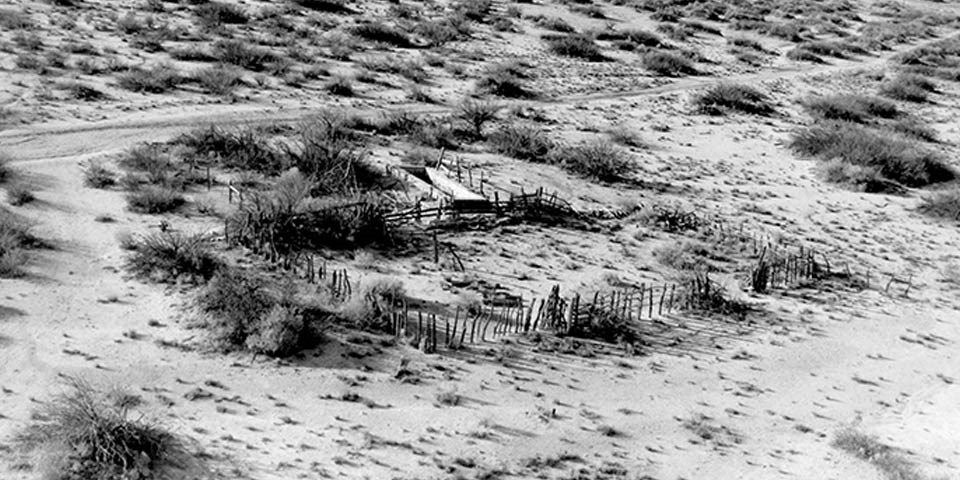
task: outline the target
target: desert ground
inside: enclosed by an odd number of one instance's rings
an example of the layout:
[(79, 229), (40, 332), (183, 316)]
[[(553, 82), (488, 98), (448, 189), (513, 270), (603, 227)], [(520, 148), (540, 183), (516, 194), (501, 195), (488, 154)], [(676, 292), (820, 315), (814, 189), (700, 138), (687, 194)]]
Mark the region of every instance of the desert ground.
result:
[[(0, 479), (394, 478), (399, 479), (960, 479), (960, 172), (960, 5), (934, 1), (678, 1), (674, 0), (394, 1), (10, 0), (0, 10)], [(104, 460), (108, 437), (128, 425), (148, 426), (174, 450), (151, 450), (126, 438), (127, 453)], [(547, 213), (525, 205), (504, 215), (497, 202), (534, 193), (562, 205)], [(560, 323), (535, 323), (556, 287), (569, 316)], [(638, 292), (651, 303), (635, 314), (604, 306), (604, 298), (635, 298)], [(782, 259), (799, 258), (807, 267), (779, 281), (765, 277)], [(455, 212), (445, 218), (385, 221), (423, 208)], [(439, 318), (440, 345), (423, 340), (422, 317)], [(469, 315), (475, 328), (489, 308), (494, 334), (464, 333)], [(479, 213), (455, 211), (464, 195), (491, 206)], [(508, 305), (519, 306), (517, 323), (492, 313)], [(687, 288), (696, 281), (713, 286), (709, 298)], [(347, 294), (329, 273), (347, 271)], [(371, 217), (340, 215), (360, 204)], [(257, 229), (264, 218), (293, 220)], [(63, 414), (82, 403), (88, 416)], [(573, 310), (573, 296), (590, 305)]]

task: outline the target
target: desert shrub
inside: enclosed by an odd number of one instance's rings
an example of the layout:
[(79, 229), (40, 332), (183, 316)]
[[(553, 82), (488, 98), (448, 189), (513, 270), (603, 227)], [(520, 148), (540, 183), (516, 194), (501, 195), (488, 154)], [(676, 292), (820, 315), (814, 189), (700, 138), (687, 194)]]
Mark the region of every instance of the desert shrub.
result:
[[(411, 142), (418, 145), (439, 149), (456, 150), (460, 148), (461, 130), (448, 118), (434, 118), (423, 120), (417, 123), (413, 129), (408, 133), (408, 137)], [(467, 137), (471, 137), (468, 133)]]
[(127, 195), (128, 208), (132, 211), (139, 213), (150, 214), (157, 214), (170, 212), (176, 210), (186, 203), (185, 198), (179, 193), (168, 188), (159, 186), (147, 186)]
[(261, 196), (247, 205), (231, 219), (234, 225), (230, 231), (245, 232), (246, 237), (234, 239), (240, 243), (256, 241), (257, 235), (272, 231), (274, 248), (281, 255), (305, 250), (328, 249), (353, 249), (369, 246), (391, 246), (394, 240), (393, 233), (383, 217), (389, 210), (383, 199), (371, 196), (351, 196), (329, 197), (322, 200), (315, 199), (298, 205), (296, 209), (283, 208), (284, 203), (275, 197)]
[(334, 77), (324, 85), (324, 89), (331, 94), (341, 96), (345, 96), (347, 97), (354, 96), (356, 92), (353, 87), (352, 79), (348, 77), (340, 75)]
[(34, 24), (29, 14), (21, 10), (16, 10), (4, 8), (0, 10), (0, 25), (4, 30), (11, 31), (31, 28)]
[(40, 56), (28, 53), (19, 53), (14, 60), (15, 65), (19, 68), (30, 70), (42, 70), (47, 66), (45, 61)]
[(212, 62), (218, 59), (206, 49), (198, 46), (191, 45), (181, 48), (173, 48), (167, 51), (172, 59), (183, 61), (208, 62)]
[(904, 187), (898, 183), (884, 178), (876, 167), (852, 164), (839, 159), (833, 159), (824, 163), (821, 168), (821, 174), (824, 180), (846, 186), (856, 190), (868, 193), (889, 193), (894, 194), (903, 193)]
[(412, 43), (407, 35), (403, 32), (394, 27), (381, 23), (367, 23), (354, 26), (349, 29), (349, 33), (361, 38), (371, 41), (387, 44), (403, 48), (409, 47)]
[(457, 116), (469, 124), (476, 138), (483, 138), (483, 126), (487, 123), (495, 119), (497, 114), (501, 107), (494, 103), (486, 101), (479, 101), (466, 99), (457, 106)]
[(469, 28), (465, 25), (459, 25), (452, 22), (448, 19), (437, 21), (427, 20), (417, 23), (414, 29), (415, 34), (418, 35), (427, 41), (431, 47), (440, 47), (450, 42), (457, 41), (469, 36)]
[(159, 64), (147, 69), (138, 67), (132, 68), (117, 77), (117, 83), (122, 88), (136, 92), (151, 93), (157, 94), (166, 92), (175, 88), (185, 80), (173, 65), (165, 64)]
[(937, 131), (928, 125), (921, 122), (914, 117), (907, 117), (884, 125), (883, 127), (887, 129), (900, 134), (904, 136), (913, 138), (932, 143), (939, 142)]
[(262, 71), (266, 69), (271, 65), (279, 61), (281, 57), (268, 49), (249, 45), (243, 41), (237, 40), (220, 40), (213, 44), (213, 56), (220, 61), (253, 71)]
[(71, 98), (83, 101), (98, 101), (106, 99), (107, 95), (103, 92), (91, 86), (78, 82), (70, 82), (64, 86)]
[(193, 76), (201, 88), (206, 92), (211, 94), (225, 96), (231, 94), (241, 82), (241, 77), (239, 73), (231, 67), (224, 65), (213, 66), (196, 71)]
[(253, 332), (245, 339), (244, 344), (247, 350), (278, 357), (293, 354), (301, 349), (301, 337), (304, 331), (305, 323), (303, 316), (297, 309), (277, 304), (267, 314), (260, 318)]
[(86, 185), (95, 188), (104, 188), (115, 185), (117, 182), (117, 177), (116, 173), (106, 168), (99, 162), (93, 161), (84, 170), (84, 180)]
[(582, 59), (590, 61), (604, 61), (606, 58), (592, 38), (585, 35), (577, 34), (569, 35), (552, 35), (543, 37), (550, 51), (558, 55)]
[(210, 125), (186, 133), (175, 139), (173, 143), (190, 147), (198, 158), (213, 158), (219, 165), (231, 169), (246, 170), (273, 175), (283, 170), (286, 164), (282, 155), (271, 147), (266, 137), (253, 128), (245, 128), (234, 130), (223, 129), (214, 125)]
[(525, 80), (530, 77), (525, 67), (518, 63), (514, 62), (507, 62), (493, 65), (487, 68), (486, 70), (476, 82), (476, 87), (479, 92), (492, 95), (510, 98), (530, 98), (536, 95), (526, 87)]
[(617, 144), (629, 147), (642, 148), (648, 147), (648, 145), (636, 131), (622, 124), (621, 124), (611, 128), (606, 132), (611, 141)]
[(911, 187), (917, 187), (954, 180), (957, 176), (957, 172), (935, 153), (921, 149), (912, 143), (889, 135), (885, 135), (858, 125), (842, 122), (828, 122), (803, 129), (795, 133), (790, 140), (789, 146), (795, 152), (801, 155), (817, 157), (826, 160), (837, 159), (850, 164), (874, 168), (886, 179)]
[(159, 232), (134, 238), (131, 253), (126, 262), (126, 268), (137, 277), (160, 282), (173, 282), (183, 279), (194, 282), (209, 280), (222, 267), (222, 262), (213, 251), (212, 240), (207, 234), (194, 234), (190, 235), (177, 232)]
[(40, 50), (44, 45), (41, 37), (35, 33), (32, 33), (24, 31), (19, 31), (12, 36), (11, 38), (17, 46), (24, 49), (33, 51)]
[(379, 280), (365, 286), (358, 295), (353, 295), (349, 301), (343, 305), (340, 311), (341, 317), (351, 322), (356, 328), (367, 331), (391, 333), (392, 319), (390, 315), (394, 307), (400, 306), (406, 297), (405, 289), (401, 282), (393, 280)]
[(746, 85), (730, 83), (720, 83), (695, 96), (692, 100), (697, 113), (712, 115), (722, 115), (731, 111), (736, 111), (744, 113), (759, 115), (771, 115), (774, 111), (770, 97), (756, 89)]
[(576, 29), (564, 20), (556, 17), (540, 17), (535, 20), (536, 25), (542, 28), (562, 33), (572, 33), (576, 32)]
[(838, 120), (862, 123), (876, 117), (889, 119), (899, 116), (901, 112), (894, 103), (878, 97), (855, 94), (838, 94), (829, 96), (812, 98), (804, 102), (804, 106), (812, 115), (829, 120)]
[(860, 55), (869, 53), (863, 49), (851, 43), (834, 41), (813, 41), (799, 44), (796, 48), (805, 50), (819, 56), (826, 56), (838, 58), (846, 58), (852, 54)]
[(523, 160), (538, 162), (547, 162), (549, 155), (556, 145), (543, 130), (531, 125), (511, 124), (503, 127), (491, 134), (488, 140), (495, 151), (504, 155)]
[(215, 1), (208, 1), (197, 6), (194, 11), (195, 15), (200, 19), (202, 23), (208, 26), (217, 26), (225, 24), (243, 24), (248, 22), (249, 18), (242, 8), (236, 5)]
[(162, 184), (166, 182), (169, 171), (174, 167), (168, 155), (163, 151), (159, 145), (147, 144), (142, 144), (134, 147), (127, 151), (123, 157), (118, 162), (121, 167), (132, 172), (141, 172), (146, 174), (149, 181)]
[(789, 59), (796, 61), (803, 61), (820, 64), (825, 63), (822, 57), (810, 51), (800, 48), (793, 48), (787, 52), (785, 56)]
[(51, 461), (41, 467), (45, 478), (102, 480), (171, 478), (187, 474), (186, 469), (193, 463), (182, 441), (150, 417), (136, 411), (139, 397), (116, 389), (109, 392), (99, 391), (87, 382), (75, 377), (64, 377), (69, 390), (46, 403), (32, 417), (31, 423), (15, 439), (24, 450)]
[(494, 0), (461, 0), (452, 4), (452, 8), (456, 14), (469, 20), (481, 23), (485, 22), (493, 10), (494, 4)]
[(10, 205), (17, 206), (21, 206), (34, 201), (36, 198), (32, 190), (24, 185), (15, 185), (7, 188), (7, 200)]
[(574, 322), (564, 334), (571, 337), (598, 340), (619, 344), (632, 344), (637, 342), (641, 339), (632, 322), (615, 312), (606, 311), (601, 308), (597, 310), (591, 310), (591, 314)]
[(709, 244), (698, 241), (685, 241), (681, 243), (671, 243), (655, 250), (654, 255), (661, 264), (679, 271), (707, 272), (720, 270), (715, 262), (723, 260), (722, 256), (718, 257)]
[(620, 181), (636, 169), (636, 165), (625, 151), (606, 140), (594, 140), (581, 145), (571, 147), (554, 149), (550, 156), (552, 162), (557, 164), (566, 170), (585, 177), (608, 182)]
[(879, 93), (884, 96), (898, 100), (914, 102), (920, 103), (928, 100), (929, 93), (936, 92), (937, 88), (935, 83), (929, 79), (923, 76), (914, 74), (902, 74), (880, 86)]
[(918, 210), (927, 215), (954, 220), (960, 220), (960, 188), (952, 188), (952, 189), (934, 193), (923, 198)]
[(299, 138), (294, 142), (287, 144), (285, 152), (290, 166), (295, 167), (302, 174), (312, 179), (314, 187), (312, 193), (316, 195), (325, 195), (337, 193), (355, 193), (384, 188), (386, 179), (382, 173), (367, 162), (365, 152), (354, 140), (356, 133), (349, 129), (346, 122), (352, 119), (333, 112), (327, 112), (309, 120), (303, 124)]
[(693, 75), (697, 73), (697, 71), (689, 60), (679, 55), (668, 52), (656, 51), (645, 54), (642, 59), (642, 64), (644, 68), (653, 72), (659, 75), (670, 76)]
[(739, 37), (731, 37), (727, 39), (727, 43), (734, 46), (748, 49), (761, 52), (765, 50), (759, 42), (753, 39), (745, 37), (737, 36)]
[(229, 267), (218, 270), (211, 280), (195, 297), (195, 302), (201, 311), (213, 316), (213, 326), (217, 337), (228, 345), (242, 347), (254, 332), (256, 321), (270, 312), (277, 302), (273, 293), (268, 290), (266, 279), (254, 273), (237, 267)]
[(27, 261), (26, 249), (40, 246), (40, 241), (29, 232), (30, 224), (5, 208), (0, 207), (0, 277), (14, 277), (22, 274), (21, 268)]
[(14, 173), (14, 169), (10, 166), (11, 158), (4, 153), (0, 152), (0, 185), (13, 178)]

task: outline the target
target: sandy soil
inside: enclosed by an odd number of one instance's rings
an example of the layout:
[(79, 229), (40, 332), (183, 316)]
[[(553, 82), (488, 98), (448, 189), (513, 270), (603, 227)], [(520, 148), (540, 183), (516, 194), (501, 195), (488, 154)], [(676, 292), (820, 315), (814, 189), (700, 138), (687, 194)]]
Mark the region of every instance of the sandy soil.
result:
[[(61, 375), (80, 375), (102, 385), (123, 385), (143, 397), (152, 415), (209, 454), (213, 477), (265, 479), (318, 478), (708, 478), (782, 479), (793, 478), (885, 478), (873, 466), (829, 445), (836, 431), (851, 425), (903, 450), (926, 476), (952, 478), (960, 472), (960, 365), (956, 343), (960, 336), (960, 285), (951, 283), (960, 253), (956, 226), (927, 219), (914, 211), (922, 191), (896, 196), (859, 194), (820, 181), (813, 162), (796, 159), (782, 146), (787, 134), (806, 120), (796, 101), (810, 92), (855, 91), (872, 84), (868, 73), (882, 71), (895, 51), (811, 68), (779, 59), (759, 70), (721, 66), (699, 77), (639, 82), (629, 73), (640, 67), (624, 62), (591, 69), (609, 88), (590, 88), (589, 74), (565, 84), (558, 77), (569, 65), (532, 53), (544, 66), (540, 81), (553, 85), (553, 98), (515, 102), (518, 106), (541, 109), (554, 124), (549, 131), (558, 138), (587, 138), (618, 123), (636, 128), (652, 148), (632, 151), (647, 179), (664, 183), (664, 189), (590, 184), (557, 170), (485, 153), (463, 153), (464, 161), (488, 173), (491, 185), (510, 191), (537, 189), (563, 192), (577, 208), (593, 209), (637, 203), (676, 203), (825, 251), (882, 281), (892, 276), (913, 279), (909, 297), (878, 290), (799, 290), (752, 297), (768, 313), (746, 322), (669, 315), (650, 325), (652, 344), (642, 356), (627, 357), (609, 348), (588, 357), (536, 351), (529, 339), (513, 337), (431, 356), (406, 346), (355, 345), (336, 335), (305, 358), (285, 360), (211, 352), (203, 347), (204, 332), (190, 327), (189, 288), (144, 284), (125, 275), (118, 235), (155, 230), (162, 218), (127, 212), (122, 192), (84, 187), (81, 167), (94, 158), (109, 161), (138, 142), (161, 141), (199, 125), (262, 123), (299, 120), (329, 102), (281, 88), (238, 103), (200, 102), (193, 93), (146, 100), (133, 95), (101, 106), (31, 103), (25, 88), (3, 80), (2, 89), (31, 120), (0, 131), (0, 145), (39, 199), (15, 210), (35, 223), (33, 231), (54, 247), (33, 253), (26, 277), (0, 280), (0, 476), (13, 479), (36, 478), (11, 451), (12, 440), (41, 402), (61, 390)], [(527, 226), (491, 233), (468, 232), (452, 240), (467, 255), (468, 272), (527, 296), (560, 283), (565, 291), (594, 289), (612, 276), (628, 282), (662, 282), (670, 277), (657, 262), (653, 251), (678, 239), (625, 220), (619, 228), (599, 233)], [(722, 77), (759, 86), (772, 93), (782, 114), (768, 119), (699, 116), (690, 113), (689, 96)], [(400, 278), (424, 299), (453, 302), (463, 299), (443, 286), (447, 273), (424, 256), (370, 268), (346, 256), (331, 261), (361, 271), (362, 279), (386, 274)], [(915, 109), (947, 140), (939, 148), (955, 157), (960, 88), (945, 82), (935, 102)], [(385, 109), (436, 115), (449, 106), (379, 101), (371, 97), (338, 102), (352, 111), (373, 115)], [(220, 231), (219, 220), (201, 215), (162, 216), (181, 232)], [(495, 56), (510, 55), (510, 42), (533, 38), (519, 34), (481, 44)], [(610, 6), (608, 15), (641, 25), (651, 24), (630, 8)], [(389, 144), (374, 151), (375, 160), (391, 164), (406, 147)], [(404, 358), (419, 375), (420, 383), (408, 384), (393, 377)], [(195, 195), (223, 206), (226, 190), (221, 186)], [(460, 405), (441, 405), (437, 396), (449, 391), (461, 395)], [(462, 91), (453, 79), (438, 81), (437, 91)], [(569, 11), (537, 4), (524, 13)], [(594, 21), (568, 15), (581, 28)], [(359, 401), (342, 401), (345, 393), (359, 394)]]

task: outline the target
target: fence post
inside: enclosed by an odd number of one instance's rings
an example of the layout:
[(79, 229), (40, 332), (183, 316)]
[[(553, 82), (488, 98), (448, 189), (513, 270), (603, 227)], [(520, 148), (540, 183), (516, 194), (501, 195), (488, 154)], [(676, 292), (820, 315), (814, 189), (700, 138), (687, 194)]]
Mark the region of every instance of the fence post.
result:
[(641, 283), (640, 292), (638, 304), (638, 321), (642, 320), (643, 306), (645, 294), (645, 283)]
[(663, 287), (660, 298), (659, 303), (658, 311), (658, 315), (662, 315), (663, 311), (663, 306), (666, 295), (667, 290), (667, 286), (666, 283)]
[(650, 301), (648, 314), (651, 319), (653, 318), (654, 299), (655, 293), (653, 285), (651, 285), (650, 292)]

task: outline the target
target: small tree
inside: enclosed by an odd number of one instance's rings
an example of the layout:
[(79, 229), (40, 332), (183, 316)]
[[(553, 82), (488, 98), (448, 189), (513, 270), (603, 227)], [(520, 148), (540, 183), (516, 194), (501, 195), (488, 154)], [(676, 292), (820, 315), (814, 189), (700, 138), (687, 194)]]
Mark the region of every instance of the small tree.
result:
[(458, 117), (465, 121), (471, 126), (473, 134), (477, 138), (483, 138), (483, 127), (486, 123), (495, 119), (497, 114), (501, 107), (493, 102), (467, 99), (458, 105), (457, 112)]

